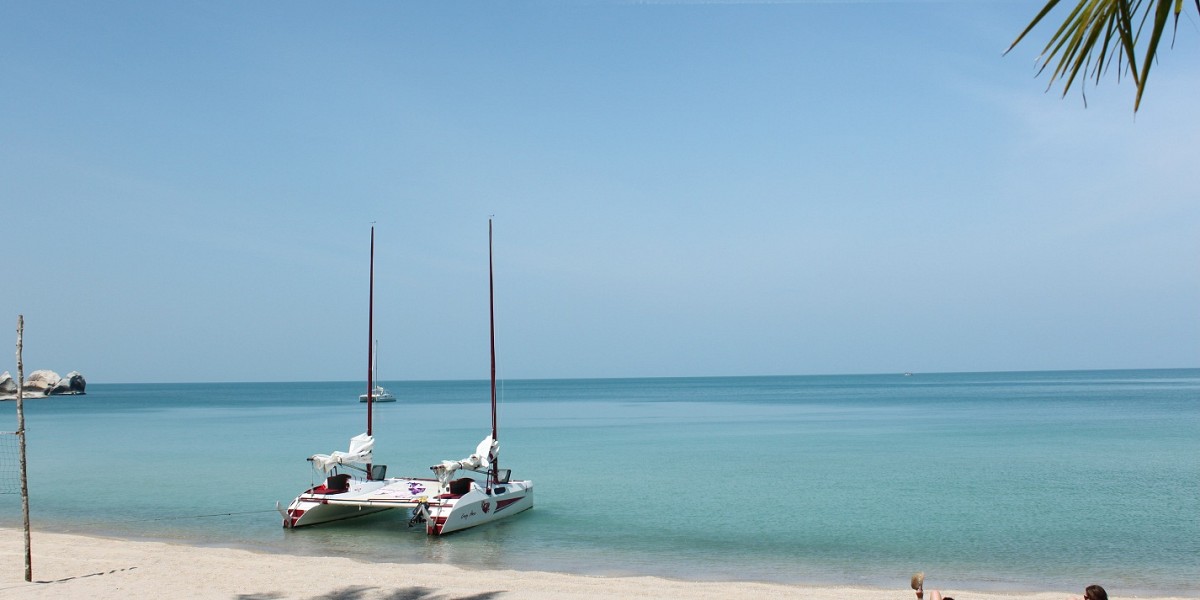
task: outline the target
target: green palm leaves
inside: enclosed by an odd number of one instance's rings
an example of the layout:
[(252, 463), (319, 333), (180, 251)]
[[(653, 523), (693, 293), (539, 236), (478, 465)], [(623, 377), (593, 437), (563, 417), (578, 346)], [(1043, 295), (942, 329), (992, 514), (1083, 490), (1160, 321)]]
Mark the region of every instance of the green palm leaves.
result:
[[(1127, 71), (1137, 86), (1134, 111), (1140, 106), (1147, 78), (1168, 21), (1173, 14), (1175, 28), (1185, 0), (1080, 0), (1041, 52), (1039, 75), (1054, 63), (1050, 84), (1062, 79), (1064, 96), (1081, 75), (1099, 80), (1115, 60), (1118, 78)], [(1049, 0), (1045, 6), (1010, 46), (1010, 51), (1059, 4), (1061, 0)], [(1199, 14), (1200, 0), (1194, 0)]]

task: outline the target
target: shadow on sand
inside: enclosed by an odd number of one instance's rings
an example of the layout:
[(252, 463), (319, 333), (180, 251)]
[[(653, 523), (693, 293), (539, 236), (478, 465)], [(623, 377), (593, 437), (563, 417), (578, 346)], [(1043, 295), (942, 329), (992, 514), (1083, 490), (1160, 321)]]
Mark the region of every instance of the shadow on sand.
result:
[[(382, 590), (369, 596), (368, 592), (380, 589), (368, 586), (350, 586), (312, 597), (307, 600), (369, 600), (426, 600), (493, 600), (505, 592), (501, 591), (484, 592), (466, 596), (450, 597), (439, 594), (437, 590), (417, 586), (405, 588), (398, 588), (390, 591)], [(285, 597), (283, 593), (275, 592), (243, 594), (236, 595), (235, 600), (277, 600)]]

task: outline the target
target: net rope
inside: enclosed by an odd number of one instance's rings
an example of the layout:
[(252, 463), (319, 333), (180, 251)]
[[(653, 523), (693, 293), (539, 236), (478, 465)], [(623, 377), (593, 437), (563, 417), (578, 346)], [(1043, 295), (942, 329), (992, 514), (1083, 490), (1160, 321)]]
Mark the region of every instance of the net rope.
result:
[(0, 494), (20, 494), (19, 435), (17, 432), (0, 432)]

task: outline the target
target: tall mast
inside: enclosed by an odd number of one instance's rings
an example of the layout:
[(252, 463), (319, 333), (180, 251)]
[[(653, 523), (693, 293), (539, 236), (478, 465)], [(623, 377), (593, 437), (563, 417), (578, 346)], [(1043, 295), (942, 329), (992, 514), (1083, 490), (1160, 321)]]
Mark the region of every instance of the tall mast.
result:
[[(373, 405), (373, 336), (373, 284), (374, 262), (374, 227), (372, 224), (371, 231), (370, 260), (370, 267), (368, 339), (367, 384), (367, 436), (373, 435), (373, 425), (372, 421)], [(372, 464), (367, 463), (367, 480), (371, 479)]]
[[(498, 441), (497, 430), (496, 358), (495, 343), (494, 295), (492, 225), (492, 219), (489, 217), (489, 307), (490, 329), (491, 363), (491, 401), (492, 435), (493, 441)], [(498, 456), (492, 465), (492, 473), (498, 473)]]

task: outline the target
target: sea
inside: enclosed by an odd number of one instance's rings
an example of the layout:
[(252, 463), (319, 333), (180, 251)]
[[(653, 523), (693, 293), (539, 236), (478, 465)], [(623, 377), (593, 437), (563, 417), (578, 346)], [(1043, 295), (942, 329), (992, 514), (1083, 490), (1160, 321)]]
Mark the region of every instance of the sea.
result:
[[(275, 508), (319, 480), (306, 457), (347, 448), (350, 438), (366, 429), (365, 382), (90, 384), (87, 395), (25, 401), (30, 509), (35, 557), (38, 532), (57, 532), (289, 554), (333, 556), (400, 564), (441, 563), (472, 569), (538, 570), (593, 575), (649, 575), (688, 580), (758, 581), (907, 589), (910, 574), (923, 570), (931, 588), (1074, 592), (1097, 582), (1116, 595), (1200, 595), (1200, 369), (1149, 370), (501, 381), (499, 392), (500, 463), (517, 478), (535, 481), (536, 506), (514, 518), (443, 537), (428, 537), (400, 511), (286, 531)], [(491, 430), (487, 381), (384, 381), (400, 401), (374, 405), (375, 460), (393, 476), (429, 476), (433, 463), (466, 457)], [(22, 526), (13, 445), (4, 441), (0, 469), (0, 527)], [(15, 402), (0, 403), (0, 430), (16, 430)]]

